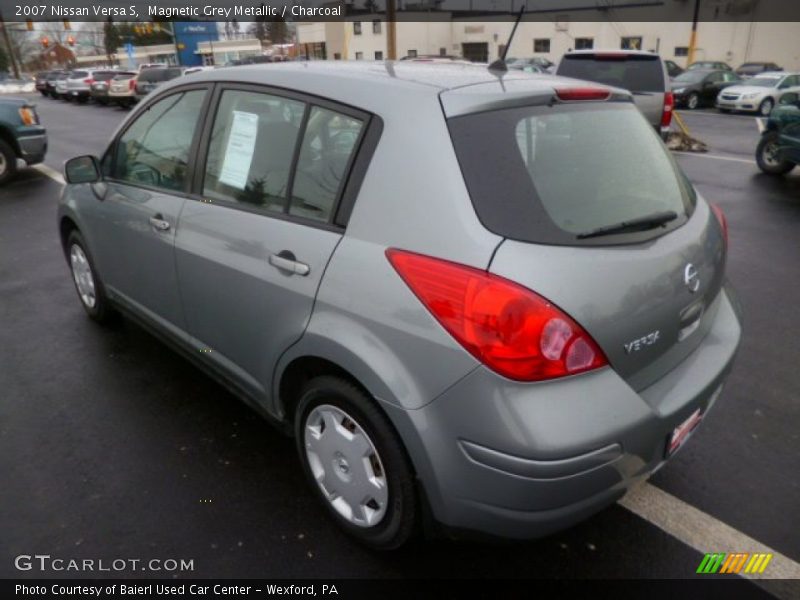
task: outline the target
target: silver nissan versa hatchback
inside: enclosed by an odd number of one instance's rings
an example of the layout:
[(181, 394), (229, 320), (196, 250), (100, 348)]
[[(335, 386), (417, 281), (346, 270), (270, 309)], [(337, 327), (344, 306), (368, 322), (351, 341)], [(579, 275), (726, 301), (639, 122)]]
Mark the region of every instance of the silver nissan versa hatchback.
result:
[(67, 184), (58, 209), (58, 228), (77, 293), (88, 315), (99, 322), (122, 312), (165, 339), (295, 438), (301, 465), (326, 509), (347, 532), (374, 548), (397, 548), (425, 522), (453, 535), (482, 534), (512, 538), (539, 537), (587, 518), (654, 472), (679, 449), (717, 400), (739, 344), (741, 320), (724, 276), (727, 240), (725, 217), (698, 195), (625, 91), (554, 76), (491, 72), (480, 66), (386, 63), (358, 64), (294, 63), (204, 71), (163, 85), (123, 121), (103, 157), (78, 157), (65, 164)]

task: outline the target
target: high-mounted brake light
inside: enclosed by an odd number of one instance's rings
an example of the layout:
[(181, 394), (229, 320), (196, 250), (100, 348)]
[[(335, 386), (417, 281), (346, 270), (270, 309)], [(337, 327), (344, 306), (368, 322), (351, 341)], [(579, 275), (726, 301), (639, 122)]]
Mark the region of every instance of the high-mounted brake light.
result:
[(556, 88), (555, 93), (559, 100), (564, 101), (578, 101), (607, 100), (610, 96), (610, 90), (596, 87), (572, 87), (568, 88)]
[(661, 126), (663, 128), (669, 128), (671, 124), (672, 117), (674, 105), (674, 96), (672, 92), (665, 92), (664, 98), (663, 113), (662, 111)]
[(623, 60), (627, 59), (629, 55), (619, 52), (602, 52), (600, 53), (596, 53), (592, 55), (594, 58), (602, 60), (604, 59), (609, 60)]
[(587, 332), (570, 317), (543, 297), (507, 279), (464, 265), (396, 249), (387, 249), (387, 257), (407, 285), (445, 329), (468, 351), (489, 368), (508, 378), (523, 381), (536, 381), (556, 378), (592, 370), (609, 364), (603, 352)]
[(712, 211), (717, 219), (720, 225), (723, 234), (723, 238), (725, 243), (725, 247), (727, 248), (729, 240), (729, 236), (727, 220), (722, 210), (719, 206), (715, 204), (711, 204), (710, 207)]

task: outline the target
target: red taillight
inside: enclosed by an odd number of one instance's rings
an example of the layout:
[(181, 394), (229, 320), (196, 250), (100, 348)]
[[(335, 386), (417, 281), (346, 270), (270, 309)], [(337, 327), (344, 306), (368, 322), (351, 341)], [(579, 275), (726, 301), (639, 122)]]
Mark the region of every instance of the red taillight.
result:
[(661, 128), (669, 128), (671, 124), (673, 108), (674, 108), (674, 96), (672, 92), (665, 92), (664, 99), (664, 103), (661, 121)]
[(715, 204), (711, 204), (710, 207), (712, 211), (716, 217), (720, 225), (723, 234), (723, 238), (725, 243), (727, 249), (729, 237), (727, 220), (722, 210), (719, 206)]
[(129, 82), (129, 90), (131, 90), (131, 91), (135, 89), (136, 81), (135, 79), (130, 79)]
[(556, 88), (555, 93), (559, 100), (564, 101), (578, 101), (601, 100), (607, 100), (610, 96), (610, 90), (596, 87), (572, 87), (570, 88)]
[(459, 343), (485, 365), (502, 375), (514, 380), (533, 381), (556, 378), (595, 369), (608, 364), (606, 357), (593, 339), (571, 318), (544, 298), (525, 288), (504, 278), (470, 267), (422, 255), (389, 248), (386, 253), (389, 260), (401, 277), (430, 312)]
[(83, 80), (86, 84), (90, 85), (95, 82), (94, 81), (93, 78), (88, 78)]

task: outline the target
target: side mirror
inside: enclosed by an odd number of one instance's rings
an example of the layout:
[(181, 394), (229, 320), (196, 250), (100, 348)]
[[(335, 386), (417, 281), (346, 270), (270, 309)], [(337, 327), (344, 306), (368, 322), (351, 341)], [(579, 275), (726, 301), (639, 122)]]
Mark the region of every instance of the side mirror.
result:
[(94, 183), (100, 181), (102, 178), (98, 159), (90, 154), (69, 159), (65, 164), (64, 169), (65, 180), (69, 183)]

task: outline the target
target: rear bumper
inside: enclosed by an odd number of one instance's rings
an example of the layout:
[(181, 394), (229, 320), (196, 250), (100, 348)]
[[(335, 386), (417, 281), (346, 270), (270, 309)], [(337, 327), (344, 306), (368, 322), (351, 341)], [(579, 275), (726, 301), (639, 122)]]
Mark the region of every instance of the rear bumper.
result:
[(656, 383), (637, 393), (610, 368), (557, 381), (529, 384), (508, 381), (481, 366), (427, 406), (409, 411), (389, 406), (385, 407), (405, 442), (435, 519), (452, 532), (474, 532), (509, 538), (541, 537), (585, 519), (610, 504), (664, 464), (668, 435), (698, 409), (705, 415), (716, 400), (737, 352), (741, 333), (739, 315), (726, 291), (722, 293), (713, 324), (703, 342), (692, 354)]
[(41, 133), (19, 137), (18, 141), (21, 153), (21, 157), (28, 165), (43, 162), (47, 149), (47, 137), (43, 129)]

